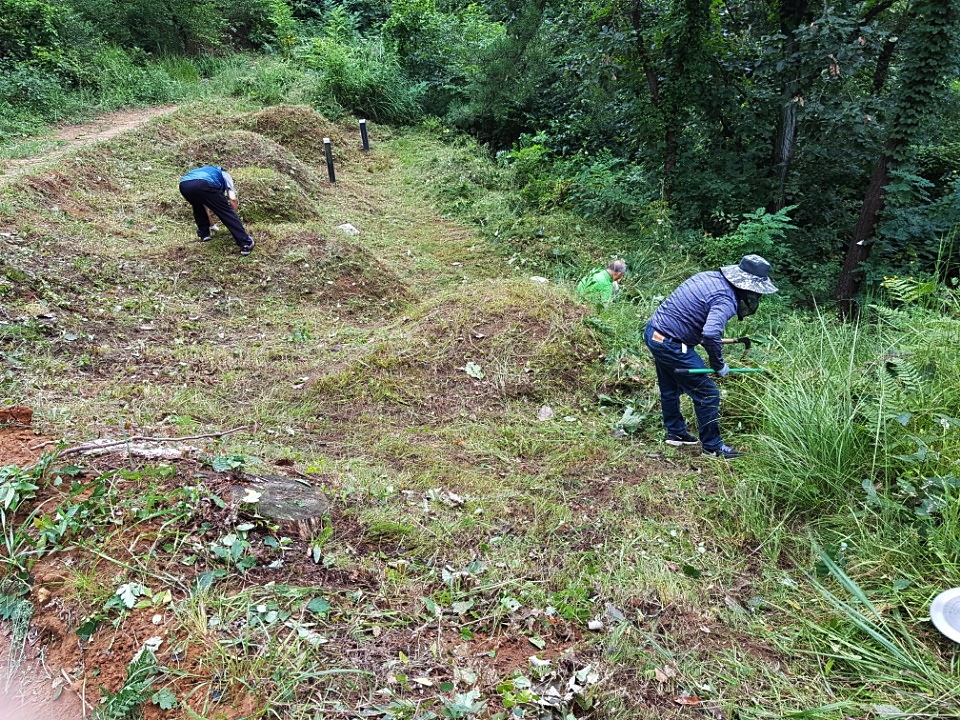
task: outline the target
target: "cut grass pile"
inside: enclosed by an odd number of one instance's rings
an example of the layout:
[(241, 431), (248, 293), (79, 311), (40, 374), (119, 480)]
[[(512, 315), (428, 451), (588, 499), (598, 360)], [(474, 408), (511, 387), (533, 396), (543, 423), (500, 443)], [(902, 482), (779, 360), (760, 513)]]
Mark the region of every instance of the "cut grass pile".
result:
[[(4, 599), (28, 602), (48, 655), (103, 713), (129, 699), (149, 718), (561, 718), (778, 717), (797, 709), (825, 719), (867, 712), (884, 689), (839, 698), (815, 659), (791, 652), (812, 630), (789, 616), (823, 613), (823, 602), (804, 577), (815, 559), (801, 552), (773, 553), (752, 521), (767, 506), (736, 495), (750, 491), (733, 469), (663, 449), (644, 432), (625, 437), (613, 428), (627, 401), (649, 413), (654, 403), (651, 367), (631, 366), (629, 384), (603, 364), (631, 345), (615, 345), (654, 303), (659, 279), (680, 274), (679, 263), (657, 260), (634, 238), (637, 266), (628, 293), (638, 304), (608, 311), (599, 321), (561, 284), (530, 279), (550, 272), (542, 262), (562, 240), (559, 220), (481, 233), (435, 214), (424, 189), (442, 173), (465, 172), (444, 199), (476, 195), (475, 180), (495, 186), (495, 173), (421, 132), (388, 138), (372, 127), (373, 153), (361, 153), (349, 128), (296, 105), (263, 108), (223, 102), (191, 107), (0, 188), (0, 355), (3, 399), (33, 406), (39, 431), (71, 443), (102, 437), (202, 435), (243, 428), (220, 439), (199, 438), (177, 458), (160, 462), (118, 452), (97, 457), (73, 456), (5, 475)], [(253, 256), (239, 258), (228, 235), (200, 245), (175, 184), (190, 161), (221, 163), (236, 174), (243, 216), (258, 244)], [(256, 487), (256, 475), (279, 473), (323, 489), (332, 507), (309, 538), (284, 538), (252, 505), (232, 500), (229, 485)], [(316, 138), (334, 138), (343, 169), (335, 186), (326, 182)], [(595, 227), (576, 250), (549, 267), (578, 267), (603, 241)], [(486, 197), (483, 213), (501, 220), (513, 211)], [(728, 385), (732, 407), (749, 404), (744, 386)], [(156, 636), (148, 655), (131, 664), (146, 640)]]

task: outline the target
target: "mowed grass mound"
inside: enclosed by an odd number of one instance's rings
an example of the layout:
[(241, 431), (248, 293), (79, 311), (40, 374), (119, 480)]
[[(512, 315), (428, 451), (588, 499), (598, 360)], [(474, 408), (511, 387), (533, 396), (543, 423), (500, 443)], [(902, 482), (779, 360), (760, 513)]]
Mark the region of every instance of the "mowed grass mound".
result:
[(372, 345), (369, 351), (320, 374), (315, 383), (319, 403), (335, 415), (361, 418), (364, 410), (413, 416), (419, 422), (437, 422), (464, 414), (498, 414), (511, 401), (539, 403), (577, 393), (590, 381), (589, 366), (598, 353), (598, 345), (582, 321), (586, 311), (557, 286), (520, 279), (478, 281), (445, 291), (421, 303), (397, 324), (387, 338)]
[(237, 186), (243, 188), (242, 208), (239, 210), (243, 220), (249, 223), (288, 222), (313, 218), (318, 214), (317, 204), (295, 180), (270, 168), (243, 166), (231, 172)]
[(257, 133), (243, 130), (220, 131), (189, 139), (182, 144), (179, 152), (186, 167), (209, 164), (221, 166), (229, 170), (239, 167), (252, 166), (272, 170), (288, 177), (303, 187), (305, 191), (314, 191), (320, 188), (321, 177), (315, 170), (277, 142)]
[(265, 272), (237, 273), (240, 262), (217, 262), (218, 258), (232, 251), (233, 238), (222, 228), (211, 242), (198, 246), (196, 252), (183, 257), (182, 248), (171, 248), (168, 254), (172, 263), (178, 256), (183, 278), (197, 300), (210, 302), (211, 287), (229, 288), (232, 294), (250, 303), (278, 300), (290, 303), (302, 303), (305, 309), (327, 308), (333, 315), (365, 316), (374, 321), (390, 315), (412, 297), (403, 280), (387, 263), (383, 262), (357, 242), (336, 229), (329, 229), (316, 222), (276, 222), (256, 225), (257, 253), (258, 262), (267, 268)]
[[(356, 164), (368, 156), (361, 151), (361, 139), (358, 125), (353, 123), (333, 123), (309, 107), (293, 105), (279, 105), (246, 115), (239, 122), (240, 127), (271, 139), (294, 153), (301, 160), (319, 166), (325, 165), (324, 137), (330, 139), (336, 163)], [(384, 130), (377, 127), (377, 137), (384, 136)]]
[[(158, 427), (171, 412), (215, 427), (233, 423), (237, 414), (249, 410), (269, 426), (292, 407), (308, 422), (310, 414), (295, 386), (305, 367), (323, 362), (325, 341), (347, 327), (351, 343), (358, 327), (387, 321), (411, 296), (407, 283), (390, 264), (368, 250), (368, 237), (353, 238), (336, 229), (346, 218), (366, 229), (377, 206), (356, 203), (356, 190), (349, 181), (332, 186), (320, 182), (321, 175), (284, 146), (249, 130), (223, 131), (224, 127), (240, 127), (249, 108), (220, 106), (210, 115), (191, 105), (115, 139), (67, 155), (53, 171), (40, 168), (0, 187), (0, 352), (18, 364), (18, 376), (35, 377), (51, 410), (36, 407), (64, 437), (88, 436), (131, 421)], [(258, 242), (255, 254), (241, 258), (228, 231), (221, 229), (208, 244), (197, 241), (191, 210), (176, 188), (188, 154), (194, 161), (224, 164), (237, 180), (243, 221)], [(31, 402), (25, 382), (7, 390), (7, 396)], [(99, 430), (84, 427), (84, 420), (95, 418)], [(72, 418), (56, 409), (70, 406)]]

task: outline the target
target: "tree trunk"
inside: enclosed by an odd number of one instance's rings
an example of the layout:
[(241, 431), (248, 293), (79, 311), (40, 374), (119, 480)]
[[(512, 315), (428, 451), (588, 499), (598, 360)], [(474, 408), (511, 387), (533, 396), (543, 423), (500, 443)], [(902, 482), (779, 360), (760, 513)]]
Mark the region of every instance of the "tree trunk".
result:
[(860, 265), (869, 257), (871, 248), (870, 243), (885, 202), (885, 187), (888, 181), (890, 165), (901, 143), (889, 140), (883, 153), (875, 164), (859, 217), (852, 236), (834, 295), (843, 318), (847, 320), (856, 314), (857, 308), (855, 299), (860, 289), (861, 278), (859, 273)]
[[(788, 82), (781, 92), (782, 101), (773, 148), (773, 165), (777, 174), (778, 188), (773, 207), (774, 213), (786, 206), (786, 187), (789, 177), (798, 134), (798, 95), (801, 82), (799, 70), (796, 79)], [(809, 21), (809, 0), (783, 0), (778, 7), (781, 32), (787, 39), (782, 56), (787, 57), (794, 49), (795, 45), (794, 33), (799, 26)]]
[(774, 148), (774, 164), (778, 177), (778, 190), (773, 209), (775, 213), (787, 205), (786, 198), (786, 187), (790, 172), (790, 168), (796, 143), (797, 133), (797, 111), (798, 101), (787, 93), (788, 97), (784, 97)]

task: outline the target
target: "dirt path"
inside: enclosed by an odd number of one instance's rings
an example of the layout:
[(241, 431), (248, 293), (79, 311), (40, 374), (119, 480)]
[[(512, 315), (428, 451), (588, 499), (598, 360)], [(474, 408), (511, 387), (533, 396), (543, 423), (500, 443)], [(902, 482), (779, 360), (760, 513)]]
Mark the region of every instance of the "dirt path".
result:
[[(86, 716), (81, 699), (72, 689), (60, 687), (59, 691), (54, 689), (52, 681), (46, 677), (44, 670), (36, 662), (21, 666), (11, 677), (5, 659), (0, 676), (0, 720), (78, 720)], [(8, 654), (7, 639), (3, 637), (0, 641), (0, 659)]]
[(176, 105), (158, 107), (126, 109), (103, 115), (87, 123), (65, 126), (59, 129), (53, 137), (64, 144), (37, 156), (5, 161), (0, 180), (10, 179), (46, 162), (58, 159), (71, 152), (103, 140), (107, 140), (129, 130), (135, 129), (153, 118), (171, 113), (177, 109)]

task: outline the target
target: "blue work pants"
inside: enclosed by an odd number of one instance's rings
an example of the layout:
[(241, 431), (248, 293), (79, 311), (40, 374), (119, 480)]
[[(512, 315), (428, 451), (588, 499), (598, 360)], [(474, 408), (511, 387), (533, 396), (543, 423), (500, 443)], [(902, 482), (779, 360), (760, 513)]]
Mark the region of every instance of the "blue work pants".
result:
[(705, 364), (699, 354), (679, 341), (665, 336), (659, 341), (654, 339), (655, 329), (648, 323), (644, 332), (644, 340), (654, 359), (661, 399), (661, 406), (664, 425), (668, 434), (681, 435), (688, 430), (680, 408), (680, 395), (685, 392), (693, 401), (701, 443), (704, 449), (710, 451), (719, 449), (722, 444), (719, 428), (719, 414), (720, 392), (715, 382), (706, 374), (676, 373), (678, 369), (704, 368)]
[(250, 244), (250, 238), (241, 220), (224, 194), (205, 180), (201, 179), (179, 182), (179, 191), (192, 207), (198, 235), (201, 240), (210, 236), (210, 223), (206, 210), (206, 206), (210, 208), (217, 217), (222, 221), (233, 237), (237, 246), (242, 248)]

